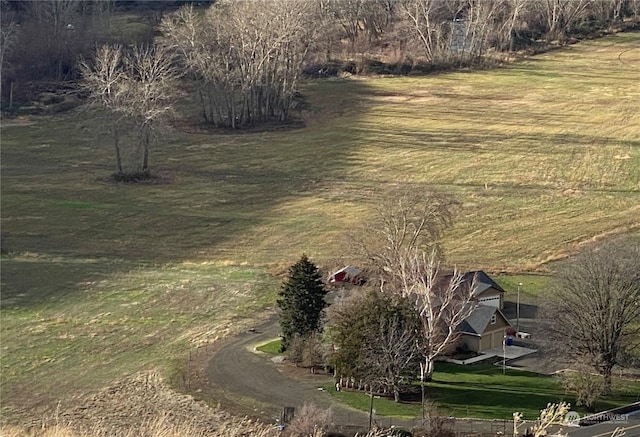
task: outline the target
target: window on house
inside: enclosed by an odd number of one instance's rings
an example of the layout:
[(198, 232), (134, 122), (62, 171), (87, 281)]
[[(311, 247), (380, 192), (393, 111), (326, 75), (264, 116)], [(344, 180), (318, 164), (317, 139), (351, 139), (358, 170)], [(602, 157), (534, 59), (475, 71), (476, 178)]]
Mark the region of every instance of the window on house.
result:
[(490, 322), (491, 324), (495, 324), (496, 322), (496, 316), (495, 314), (491, 316), (491, 320)]

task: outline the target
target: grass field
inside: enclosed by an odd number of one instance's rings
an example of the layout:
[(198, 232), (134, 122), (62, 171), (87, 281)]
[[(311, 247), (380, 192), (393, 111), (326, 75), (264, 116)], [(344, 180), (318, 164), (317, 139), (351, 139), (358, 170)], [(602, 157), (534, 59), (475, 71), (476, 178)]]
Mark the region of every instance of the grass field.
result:
[[(585, 410), (575, 405), (575, 400), (572, 395), (565, 393), (559, 380), (553, 377), (528, 372), (509, 369), (506, 375), (502, 374), (501, 368), (487, 364), (463, 366), (445, 363), (437, 363), (433, 381), (427, 384), (425, 393), (429, 401), (435, 402), (441, 413), (458, 417), (512, 419), (513, 412), (521, 412), (526, 420), (534, 420), (548, 403), (564, 401), (572, 404), (572, 410), (585, 415)], [(602, 399), (597, 406), (600, 411), (639, 401), (640, 382), (633, 382), (616, 380), (612, 394)], [(397, 403), (385, 398), (375, 398), (374, 403), (377, 414), (384, 416), (421, 417), (421, 403)], [(368, 394), (344, 390), (336, 392), (334, 386), (328, 385), (324, 388), (342, 401), (362, 411), (368, 411), (370, 403)]]
[[(25, 416), (101, 386), (116, 377), (150, 366), (177, 373), (187, 350), (254, 323), (248, 317), (273, 304), (279, 283), (275, 275), (297, 260), (303, 251), (321, 265), (346, 260), (345, 235), (365, 226), (376, 204), (390, 189), (403, 184), (421, 190), (438, 190), (456, 197), (464, 207), (444, 242), (449, 262), (465, 268), (517, 274), (546, 271), (548, 263), (574, 251), (581, 243), (611, 234), (624, 233), (637, 238), (640, 231), (640, 33), (626, 33), (567, 47), (498, 70), (454, 73), (425, 77), (336, 79), (305, 83), (301, 89), (309, 104), (302, 114), (307, 126), (299, 130), (232, 134), (202, 134), (168, 131), (151, 154), (151, 167), (159, 178), (154, 184), (124, 185), (105, 182), (112, 169), (111, 146), (99, 123), (83, 112), (35, 119), (25, 124), (2, 122), (2, 364), (1, 388), (3, 420)], [(526, 282), (505, 275), (507, 283)]]

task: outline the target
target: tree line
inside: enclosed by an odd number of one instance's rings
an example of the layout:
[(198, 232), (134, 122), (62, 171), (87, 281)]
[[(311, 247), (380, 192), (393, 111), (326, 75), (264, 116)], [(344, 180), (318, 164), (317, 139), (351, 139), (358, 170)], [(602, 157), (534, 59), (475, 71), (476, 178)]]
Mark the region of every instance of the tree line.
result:
[[(172, 37), (184, 52), (191, 68), (218, 82), (235, 81), (237, 86), (251, 87), (271, 76), (274, 69), (298, 69), (302, 63), (319, 64), (331, 61), (353, 61), (354, 71), (364, 71), (371, 60), (410, 67), (426, 65), (434, 68), (478, 62), (491, 52), (502, 52), (557, 42), (562, 44), (574, 37), (589, 36), (620, 24), (625, 19), (637, 20), (640, 13), (640, 0), (316, 0), (308, 2), (281, 0), (249, 2), (226, 0), (190, 2), (185, 0), (156, 2), (109, 0), (1, 0), (2, 73), (4, 85), (11, 80), (68, 80), (78, 78), (77, 56), (87, 57), (99, 44), (151, 44), (160, 31), (182, 24), (184, 29), (173, 28)], [(127, 35), (115, 18), (125, 12), (145, 17), (146, 31)], [(210, 62), (231, 66), (237, 69), (227, 77), (215, 68)], [(202, 50), (207, 52), (207, 65), (202, 64)], [(187, 8), (167, 19), (178, 7)], [(286, 88), (296, 86), (288, 81), (280, 85)], [(209, 113), (208, 117), (214, 122), (220, 118)], [(188, 42), (198, 44), (187, 49)], [(188, 13), (196, 8), (197, 14)]]

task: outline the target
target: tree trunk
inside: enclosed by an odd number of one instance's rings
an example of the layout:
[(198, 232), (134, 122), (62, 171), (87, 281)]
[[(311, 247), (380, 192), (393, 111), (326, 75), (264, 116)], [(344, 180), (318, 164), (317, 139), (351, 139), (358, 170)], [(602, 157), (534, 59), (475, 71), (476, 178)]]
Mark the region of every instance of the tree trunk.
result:
[(114, 146), (115, 164), (115, 168), (116, 174), (120, 175), (123, 173), (121, 156), (119, 142), (119, 132), (116, 126), (113, 129)]
[(426, 357), (425, 358), (424, 379), (425, 382), (429, 382), (432, 381), (433, 374), (434, 368), (434, 363), (432, 358)]
[(143, 138), (142, 136), (143, 144), (142, 169), (142, 173), (149, 173), (149, 145), (151, 133), (151, 127), (148, 123), (143, 126)]
[(601, 368), (601, 373), (603, 377), (604, 381), (604, 385), (603, 394), (609, 394), (611, 393), (612, 381), (612, 366), (610, 365), (606, 365)]
[(203, 88), (201, 87), (198, 91), (199, 100), (202, 108), (202, 115), (204, 122), (205, 123), (209, 123), (209, 119), (207, 115), (207, 105), (205, 101)]

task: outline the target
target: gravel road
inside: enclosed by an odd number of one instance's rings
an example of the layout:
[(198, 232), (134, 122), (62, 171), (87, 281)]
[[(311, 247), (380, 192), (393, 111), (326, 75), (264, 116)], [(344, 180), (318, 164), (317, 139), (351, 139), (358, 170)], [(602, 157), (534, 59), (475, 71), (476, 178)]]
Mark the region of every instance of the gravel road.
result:
[(298, 412), (305, 402), (312, 403), (321, 408), (332, 410), (332, 421), (337, 425), (345, 424), (363, 426), (368, 425), (368, 414), (334, 403), (330, 394), (324, 391), (318, 390), (318, 386), (332, 380), (328, 378), (318, 376), (304, 379), (294, 379), (282, 373), (273, 361), (271, 356), (255, 352), (255, 346), (278, 337), (280, 330), (276, 320), (273, 318), (266, 323), (255, 328), (255, 332), (246, 332), (229, 340), (213, 354), (207, 366), (207, 379), (210, 386), (224, 405), (224, 409), (235, 414), (259, 418), (266, 421), (275, 422), (285, 406), (294, 406)]

